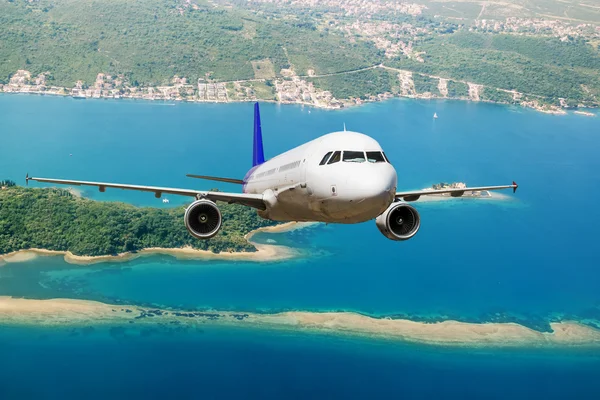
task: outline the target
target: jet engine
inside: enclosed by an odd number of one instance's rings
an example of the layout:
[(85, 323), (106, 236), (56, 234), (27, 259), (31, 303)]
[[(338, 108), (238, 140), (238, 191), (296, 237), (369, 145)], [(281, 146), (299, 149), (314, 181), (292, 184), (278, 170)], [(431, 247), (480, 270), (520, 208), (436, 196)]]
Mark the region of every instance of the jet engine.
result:
[(222, 224), (222, 218), (220, 210), (214, 202), (205, 199), (201, 199), (190, 204), (186, 210), (184, 217), (185, 225), (190, 234), (196, 238), (201, 239), (208, 239), (216, 235), (220, 229)]
[(376, 219), (376, 225), (383, 235), (392, 240), (398, 241), (402, 241), (410, 239), (416, 234), (420, 227), (420, 218), (419, 214), (415, 208), (403, 202), (393, 203), (380, 215)]

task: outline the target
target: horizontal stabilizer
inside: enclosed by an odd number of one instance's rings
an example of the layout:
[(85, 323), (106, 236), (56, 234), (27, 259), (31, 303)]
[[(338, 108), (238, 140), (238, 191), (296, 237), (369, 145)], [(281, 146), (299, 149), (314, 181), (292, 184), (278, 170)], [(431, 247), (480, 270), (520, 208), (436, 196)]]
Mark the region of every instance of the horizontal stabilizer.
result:
[(187, 178), (188, 177), (207, 180), (224, 182), (228, 183), (239, 184), (244, 184), (244, 181), (239, 179), (229, 178), (220, 177), (208, 176), (190, 174), (186, 174)]

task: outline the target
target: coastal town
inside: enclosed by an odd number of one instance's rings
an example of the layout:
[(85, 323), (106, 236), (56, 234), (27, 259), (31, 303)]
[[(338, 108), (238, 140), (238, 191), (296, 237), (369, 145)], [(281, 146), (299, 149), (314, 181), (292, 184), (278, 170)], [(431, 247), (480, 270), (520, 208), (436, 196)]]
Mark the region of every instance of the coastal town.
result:
[[(380, 65), (376, 65), (368, 69), (382, 69), (394, 73), (398, 81), (399, 91), (395, 93), (386, 92), (359, 98), (338, 99), (334, 97), (330, 91), (321, 90), (306, 78), (296, 75), (293, 70), (281, 70), (283, 78), (269, 79), (262, 78), (229, 82), (213, 82), (200, 78), (196, 84), (192, 84), (184, 77), (174, 76), (168, 85), (152, 87), (133, 86), (121, 75), (113, 76), (103, 73), (98, 74), (95, 82), (90, 86), (78, 80), (73, 88), (47, 85), (47, 73), (35, 75), (26, 70), (18, 70), (10, 79), (8, 84), (0, 84), (0, 93), (13, 93), (47, 95), (70, 96), (76, 99), (130, 99), (197, 102), (228, 102), (261, 101), (306, 105), (326, 109), (339, 109), (362, 104), (368, 102), (380, 101), (395, 97), (402, 97), (426, 99), (454, 99), (474, 101), (483, 101), (481, 94), (484, 90), (504, 92), (512, 98), (513, 103), (547, 113), (565, 114), (568, 106), (565, 102), (558, 106), (544, 104), (540, 102), (539, 96), (523, 94), (519, 92), (487, 87), (470, 82), (454, 81), (464, 84), (469, 89), (461, 96), (450, 96), (447, 90), (449, 79), (406, 71)], [(414, 75), (423, 76), (437, 81), (437, 93), (416, 91)], [(597, 115), (584, 110), (577, 110), (577, 114), (587, 116)]]
[[(212, 0), (213, 7), (241, 7), (277, 20), (287, 15), (291, 21), (302, 18), (317, 31), (336, 33), (356, 44), (362, 42), (377, 50), (380, 58), (374, 64), (330, 72), (311, 64), (295, 66), (284, 47), (288, 64), (280, 64), (269, 58), (245, 61), (252, 66), (254, 75), (238, 79), (217, 79), (210, 73), (203, 74), (201, 78), (177, 75), (164, 79), (159, 86), (150, 86), (127, 80), (131, 75), (98, 71), (95, 81), (76, 80), (71, 87), (53, 85), (52, 71), (31, 72), (34, 68), (18, 69), (3, 82), (0, 79), (0, 93), (21, 93), (68, 96), (78, 99), (140, 99), (147, 100), (225, 103), (229, 102), (266, 101), (284, 104), (298, 104), (328, 109), (339, 109), (397, 97), (425, 99), (448, 99), (516, 105), (551, 114), (564, 114), (570, 109), (583, 116), (595, 116), (586, 108), (598, 106), (597, 90), (591, 90), (586, 83), (579, 85), (584, 95), (574, 98), (551, 96), (517, 90), (512, 85), (502, 88), (469, 79), (455, 78), (453, 72), (435, 71), (428, 67), (428, 52), (422, 43), (456, 31), (471, 32), (477, 35), (547, 37), (570, 43), (583, 40), (597, 47), (600, 42), (600, 25), (554, 18), (502, 16), (491, 4), (484, 3), (479, 12), (469, 18), (450, 17), (444, 13), (431, 15), (433, 4), (412, 2), (352, 0), (341, 1), (335, 0), (250, 0), (241, 5), (230, 0)], [(182, 15), (188, 12), (199, 12), (200, 8), (193, 0), (178, 1), (177, 12)], [(353, 91), (344, 90), (356, 81), (369, 83), (378, 77), (388, 84), (373, 87), (365, 84)], [(247, 32), (245, 25), (240, 32), (251, 37), (256, 33)], [(398, 60), (408, 60), (410, 64), (403, 64)], [(512, 5), (513, 13), (520, 6)], [(491, 82), (500, 87), (503, 82)], [(287, 11), (282, 13), (284, 5)]]

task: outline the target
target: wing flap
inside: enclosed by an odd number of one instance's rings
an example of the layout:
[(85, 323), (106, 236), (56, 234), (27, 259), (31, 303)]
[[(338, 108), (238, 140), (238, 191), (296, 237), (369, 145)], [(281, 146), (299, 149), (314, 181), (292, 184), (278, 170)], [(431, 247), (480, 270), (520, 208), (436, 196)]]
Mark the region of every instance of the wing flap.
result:
[(186, 174), (187, 177), (206, 180), (223, 182), (230, 183), (238, 184), (242, 184), (246, 183), (243, 180), (239, 179), (220, 177), (210, 176), (198, 175), (190, 174)]
[(459, 197), (463, 196), (465, 192), (482, 191), (488, 191), (508, 189), (512, 188), (514, 193), (519, 186), (514, 182), (510, 185), (493, 186), (471, 187), (460, 188), (440, 189), (430, 189), (402, 192), (397, 192), (395, 195), (396, 200), (415, 201), (424, 195), (449, 194), (453, 197)]

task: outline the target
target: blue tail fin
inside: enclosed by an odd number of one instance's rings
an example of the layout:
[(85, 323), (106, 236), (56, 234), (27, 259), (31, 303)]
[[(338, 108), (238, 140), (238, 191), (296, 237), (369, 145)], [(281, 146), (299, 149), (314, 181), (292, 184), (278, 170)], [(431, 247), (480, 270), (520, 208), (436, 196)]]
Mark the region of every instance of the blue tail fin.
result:
[(264, 157), (262, 135), (259, 106), (257, 101), (254, 108), (254, 133), (253, 156), (253, 166), (256, 166), (265, 162)]

